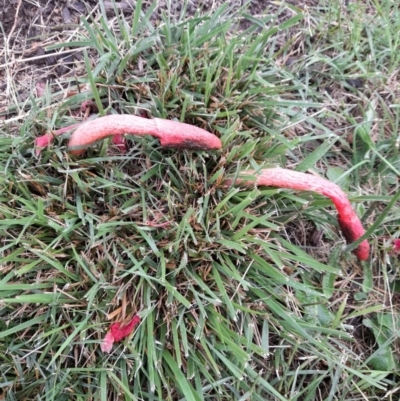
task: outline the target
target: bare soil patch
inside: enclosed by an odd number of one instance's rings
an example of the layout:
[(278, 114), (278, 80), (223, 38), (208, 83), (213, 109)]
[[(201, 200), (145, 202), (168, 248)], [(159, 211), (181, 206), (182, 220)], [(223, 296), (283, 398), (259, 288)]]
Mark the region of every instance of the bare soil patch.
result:
[[(73, 31), (80, 27), (80, 18), (96, 14), (100, 5), (98, 1), (86, 0), (60, 0), (56, 1), (44, 0), (31, 1), (13, 0), (0, 0), (0, 22), (5, 35), (0, 35), (0, 118), (5, 119), (9, 104), (24, 102), (33, 93), (45, 85), (47, 81), (58, 80), (62, 81), (68, 77), (78, 76), (85, 71), (80, 68), (81, 63), (75, 63), (82, 59), (82, 52), (66, 48), (49, 50), (49, 46), (66, 41)], [(226, 2), (222, 0), (191, 0), (187, 7), (187, 14), (192, 16), (198, 13), (204, 13), (219, 7)], [(265, 0), (250, 1), (248, 8), (249, 14), (259, 17), (270, 15), (277, 11), (278, 7), (274, 2)], [(169, 9), (167, 0), (160, 0), (152, 16), (156, 23), (160, 20), (163, 13), (168, 12), (173, 16), (178, 17), (182, 10), (182, 2), (173, 2)], [(134, 0), (124, 0), (116, 3), (116, 9), (128, 16), (133, 14), (135, 4)], [(300, 7), (315, 5), (318, 0), (309, 0), (302, 2), (292, 0), (287, 3)], [(104, 8), (111, 19), (115, 14), (114, 4), (110, 1), (104, 1)], [(228, 3), (235, 10), (247, 2), (242, 0), (233, 0)], [(237, 29), (246, 28), (253, 23), (248, 20), (241, 20)], [(152, 1), (143, 1), (143, 11), (148, 9)]]

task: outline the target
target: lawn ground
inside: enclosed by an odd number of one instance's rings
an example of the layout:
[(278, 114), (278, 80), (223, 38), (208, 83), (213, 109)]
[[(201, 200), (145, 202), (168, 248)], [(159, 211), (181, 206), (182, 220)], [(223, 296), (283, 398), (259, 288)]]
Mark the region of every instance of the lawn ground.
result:
[[(335, 1), (266, 3), (266, 12), (228, 3), (197, 12), (193, 7), (159, 9), (139, 0), (132, 12), (111, 2), (73, 2), (76, 8), (54, 7), (25, 25), (17, 19), (4, 19), (0, 59), (0, 400), (281, 400), (300, 401), (399, 400), (399, 370), (400, 138), (399, 133), (400, 9), (396, 1)], [(73, 158), (67, 151), (68, 130), (37, 156), (33, 141), (40, 135), (101, 115), (121, 113), (178, 120), (207, 129), (222, 139), (222, 150), (212, 152), (164, 149), (155, 137), (128, 137), (129, 152), (121, 155), (108, 139), (91, 147), (82, 158)], [(327, 178), (343, 188), (364, 225), (371, 248), (369, 260), (360, 263), (342, 236), (331, 201), (319, 195), (269, 187), (224, 188), (223, 180), (249, 168), (257, 170), (277, 166)], [(125, 322), (137, 313), (142, 319), (131, 336), (116, 344), (108, 355), (99, 348), (112, 322)], [(13, 4), (14, 15), (29, 15), (28, 5)], [(83, 101), (94, 101), (90, 110), (81, 111)]]

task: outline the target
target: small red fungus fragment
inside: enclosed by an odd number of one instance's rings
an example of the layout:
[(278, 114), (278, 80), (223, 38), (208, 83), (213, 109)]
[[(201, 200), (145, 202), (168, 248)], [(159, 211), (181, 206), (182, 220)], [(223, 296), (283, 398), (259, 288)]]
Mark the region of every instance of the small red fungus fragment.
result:
[(126, 143), (126, 141), (123, 135), (116, 135), (112, 137), (112, 141), (113, 145), (115, 145), (121, 153), (126, 153), (128, 149)]
[(396, 254), (400, 254), (400, 240), (398, 239), (396, 240), (394, 240), (393, 244), (393, 248), (392, 252)]
[[(248, 186), (253, 185), (278, 187), (303, 191), (313, 191), (330, 198), (334, 204), (338, 212), (338, 221), (341, 229), (347, 241), (351, 243), (360, 238), (365, 232), (360, 220), (354, 211), (346, 195), (339, 186), (323, 178), (304, 173), (289, 170), (281, 168), (272, 168), (268, 169), (264, 169), (257, 173), (254, 171), (243, 171), (235, 183)], [(364, 239), (354, 251), (357, 257), (361, 260), (368, 260), (370, 248), (368, 242)], [(224, 182), (224, 186), (231, 186), (233, 182), (229, 179)]]
[(141, 319), (138, 315), (135, 315), (131, 320), (129, 323), (124, 326), (121, 326), (121, 323), (115, 323), (111, 325), (110, 330), (113, 336), (115, 341), (119, 341), (128, 336), (133, 330), (135, 326), (139, 323)]
[(91, 100), (86, 100), (82, 102), (80, 108), (81, 111), (85, 112), (89, 109), (91, 111), (98, 111), (97, 106), (95, 102)]
[(111, 352), (112, 347), (114, 342), (120, 341), (126, 337), (131, 334), (135, 327), (141, 320), (139, 316), (135, 314), (129, 323), (123, 326), (119, 322), (111, 324), (110, 329), (103, 340), (101, 344), (101, 350), (107, 353)]
[(35, 139), (35, 145), (36, 151), (35, 149), (36, 156), (39, 156), (41, 152), (41, 150), (45, 148), (50, 145), (53, 141), (54, 139), (54, 135), (51, 133), (47, 133)]

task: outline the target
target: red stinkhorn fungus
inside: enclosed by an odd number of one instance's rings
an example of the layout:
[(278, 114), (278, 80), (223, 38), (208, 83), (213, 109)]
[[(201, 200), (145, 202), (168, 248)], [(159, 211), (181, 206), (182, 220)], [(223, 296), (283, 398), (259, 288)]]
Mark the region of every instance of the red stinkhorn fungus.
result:
[(84, 152), (86, 147), (98, 140), (106, 137), (125, 134), (150, 135), (157, 137), (160, 141), (161, 145), (167, 147), (203, 150), (221, 149), (221, 142), (218, 137), (200, 128), (187, 124), (158, 118), (150, 119), (145, 119), (137, 116), (129, 115), (109, 115), (83, 124), (73, 133), (68, 146), (70, 153), (78, 156)]
[[(365, 232), (360, 220), (354, 211), (346, 195), (339, 186), (323, 178), (303, 173), (280, 168), (272, 168), (268, 169), (264, 169), (257, 173), (253, 171), (246, 171), (241, 173), (236, 183), (248, 186), (253, 185), (278, 187), (303, 191), (313, 191), (330, 198), (338, 211), (338, 219), (339, 225), (346, 239), (349, 243), (353, 242), (360, 238)], [(361, 260), (367, 260), (369, 256), (369, 252), (370, 248), (368, 242), (364, 239), (354, 251), (357, 257)], [(227, 179), (224, 184), (226, 187), (232, 185), (232, 180)], [(248, 178), (247, 175), (254, 176)]]
[(396, 240), (394, 240), (393, 244), (393, 248), (392, 253), (396, 254), (400, 254), (400, 240), (398, 239)]
[(139, 316), (135, 314), (129, 323), (123, 326), (118, 322), (111, 325), (109, 331), (104, 338), (100, 346), (102, 351), (107, 353), (111, 352), (112, 347), (114, 342), (120, 341), (129, 335), (133, 331), (135, 327), (141, 320)]
[[(129, 115), (110, 115), (82, 123), (71, 137), (68, 148), (72, 154), (79, 155), (83, 153), (86, 147), (98, 140), (112, 135), (115, 143), (123, 151), (125, 145), (122, 141), (122, 134), (152, 135), (158, 138), (162, 146), (180, 148), (204, 150), (221, 149), (221, 140), (214, 135), (200, 128), (187, 124), (158, 118), (150, 119)], [(340, 187), (325, 179), (310, 175), (280, 168), (263, 169), (257, 174), (253, 171), (247, 171), (236, 182), (240, 184), (249, 185), (253, 184), (279, 187), (303, 191), (313, 191), (330, 198), (338, 210), (338, 222), (347, 241), (351, 243), (359, 239), (365, 232), (347, 197)], [(361, 261), (369, 258), (369, 243), (364, 239), (353, 252)], [(51, 135), (47, 134), (37, 139), (36, 144), (44, 147), (51, 139)], [(228, 186), (232, 184), (232, 180), (227, 179), (223, 185)], [(70, 127), (58, 130), (57, 134), (64, 132)], [(256, 179), (252, 179), (249, 175), (253, 175)]]

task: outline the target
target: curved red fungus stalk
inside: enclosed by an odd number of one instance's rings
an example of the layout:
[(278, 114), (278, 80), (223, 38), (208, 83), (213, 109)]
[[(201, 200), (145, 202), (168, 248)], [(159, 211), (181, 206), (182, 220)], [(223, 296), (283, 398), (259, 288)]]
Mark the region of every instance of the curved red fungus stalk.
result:
[(130, 115), (109, 115), (85, 123), (79, 126), (77, 130), (73, 133), (68, 146), (70, 153), (74, 155), (79, 155), (83, 153), (86, 147), (98, 140), (111, 136), (118, 136), (124, 134), (149, 135), (155, 136), (159, 139), (162, 146), (169, 147), (190, 149), (205, 150), (218, 149), (222, 147), (220, 139), (216, 136), (200, 128), (187, 124), (169, 120), (156, 118), (152, 119), (145, 119), (141, 117)]
[[(313, 191), (330, 198), (338, 211), (338, 221), (341, 229), (347, 241), (351, 243), (360, 238), (365, 232), (360, 220), (354, 211), (346, 195), (339, 186), (323, 178), (303, 173), (280, 168), (262, 169), (258, 174), (254, 171), (246, 171), (241, 173), (236, 183), (248, 186), (252, 185), (263, 186), (269, 186), (285, 188), (303, 191)], [(364, 239), (354, 251), (357, 257), (361, 260), (367, 260), (369, 256), (369, 252), (370, 248), (368, 242)], [(232, 185), (232, 180), (226, 180), (224, 184), (226, 186)], [(253, 177), (247, 178), (248, 174)]]

